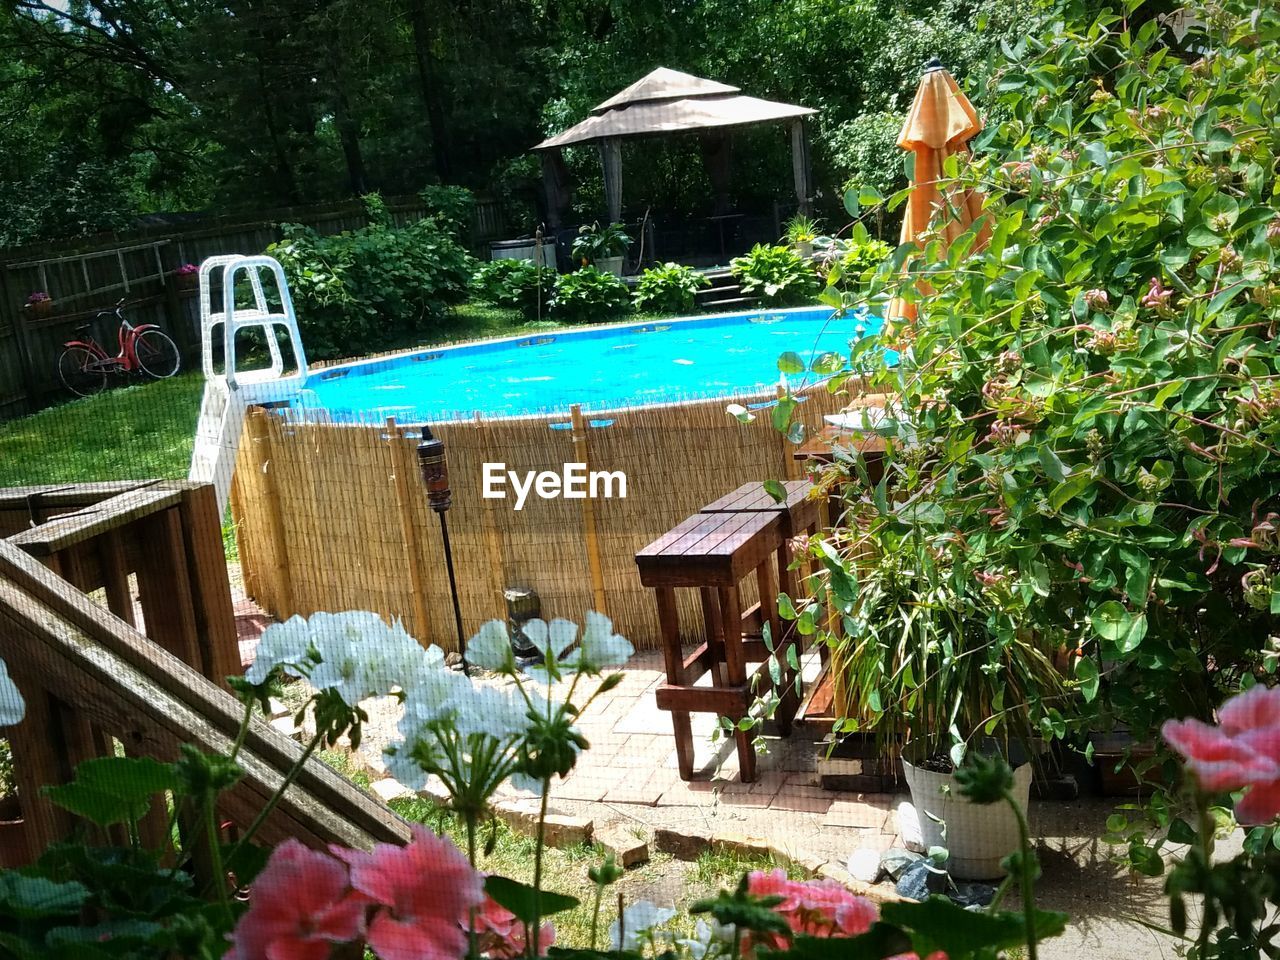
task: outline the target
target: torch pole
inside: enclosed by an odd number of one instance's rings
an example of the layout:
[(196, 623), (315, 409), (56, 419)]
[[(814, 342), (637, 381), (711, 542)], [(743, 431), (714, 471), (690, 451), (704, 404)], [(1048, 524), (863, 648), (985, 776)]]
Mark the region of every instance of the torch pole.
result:
[(443, 442), (433, 436), (428, 428), (424, 427), (421, 442), (416, 450), (422, 479), (426, 488), (428, 504), (439, 518), (442, 540), (453, 607), (458, 648), (461, 659), (464, 675), (469, 673), (465, 650), (465, 642), (460, 605), (446, 515), (451, 505), (451, 495), (445, 446)]

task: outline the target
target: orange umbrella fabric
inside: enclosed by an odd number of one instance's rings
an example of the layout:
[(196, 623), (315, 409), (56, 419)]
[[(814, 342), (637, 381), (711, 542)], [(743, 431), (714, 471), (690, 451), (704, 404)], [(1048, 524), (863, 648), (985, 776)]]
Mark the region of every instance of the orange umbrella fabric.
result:
[[(990, 231), (982, 210), (983, 197), (978, 191), (965, 191), (944, 196), (939, 186), (946, 159), (954, 154), (968, 152), (968, 141), (983, 128), (981, 119), (950, 73), (935, 60), (926, 69), (897, 142), (899, 147), (915, 153), (914, 188), (907, 202), (899, 243), (918, 242), (933, 222), (932, 236), (941, 237), (949, 245), (981, 217), (984, 221), (974, 248), (979, 249), (988, 241)], [(914, 321), (917, 315), (916, 304), (896, 299), (890, 303), (888, 319)]]

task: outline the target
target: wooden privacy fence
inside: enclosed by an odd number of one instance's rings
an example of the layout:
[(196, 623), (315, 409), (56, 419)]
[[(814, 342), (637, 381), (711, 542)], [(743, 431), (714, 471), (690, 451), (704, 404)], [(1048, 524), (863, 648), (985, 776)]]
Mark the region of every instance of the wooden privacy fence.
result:
[[(750, 481), (788, 478), (795, 469), (791, 444), (772, 429), (767, 408), (750, 424), (740, 424), (725, 413), (725, 398), (596, 414), (448, 422), (429, 427), (446, 445), (453, 498), (448, 520), (466, 635), (490, 618), (505, 618), (504, 587), (531, 586), (541, 597), (543, 614), (581, 622), (586, 609), (602, 609), (639, 648), (657, 647), (659, 630), (651, 598), (638, 580), (635, 552), (712, 500)], [(231, 499), (247, 592), (275, 617), (362, 608), (402, 619), (413, 635), (451, 649), (457, 646), (438, 518), (428, 510), (414, 455), (422, 427), (380, 423), (309, 422), (289, 413), (251, 410), (241, 444)], [(506, 471), (561, 471), (575, 461), (591, 471), (619, 472), (626, 477), (626, 498), (543, 499), (532, 493), (519, 511), (508, 488), (508, 499), (482, 498), (484, 463), (504, 463)], [(799, 418), (813, 431), (845, 401), (817, 388), (799, 406)], [(696, 620), (693, 601), (686, 598), (688, 623)], [(762, 404), (773, 398), (753, 397), (739, 402)]]
[[(96, 242), (48, 244), (11, 251), (0, 265), (0, 421), (38, 409), (62, 392), (53, 364), (75, 327), (125, 297), (127, 317), (134, 323), (155, 322), (168, 330), (188, 359), (193, 359), (199, 347), (199, 320), (193, 288), (187, 288), (174, 272), (185, 263), (198, 264), (212, 255), (258, 253), (282, 238), (281, 223), (303, 223), (325, 235), (358, 229), (370, 223), (364, 205), (355, 199), (339, 203), (279, 209), (257, 214), (249, 221), (242, 216), (151, 226)], [(472, 241), (477, 244), (500, 234), (506, 220), (501, 202), (480, 200), (475, 209)], [(420, 220), (429, 210), (416, 196), (386, 199), (386, 211), (395, 227)], [(40, 309), (23, 306), (29, 295), (37, 290), (51, 295), (52, 305)], [(94, 331), (109, 352), (114, 352), (115, 328)]]
[[(117, 752), (173, 761), (184, 742), (206, 751), (227, 752), (237, 734), (244, 708), (221, 684), (240, 668), (233, 613), (212, 486), (187, 483), (155, 482), (0, 489), (0, 582), (0, 653), (27, 702), (27, 716), (18, 726), (0, 730), (12, 745), (20, 819), (4, 823), (0, 862), (8, 866), (32, 860), (49, 843), (72, 835), (76, 818), (44, 798), (42, 787), (70, 781), (77, 762)], [(264, 840), (296, 837), (316, 846), (333, 841), (367, 847), (374, 841), (406, 841), (408, 827), (381, 803), (358, 790), (317, 759), (310, 761), (266, 826)], [(300, 745), (255, 719), (238, 759), (246, 778), (225, 796), (221, 817), (241, 827), (251, 822), (301, 753)], [(142, 824), (144, 843), (163, 850), (169, 842), (166, 812), (158, 805)], [(101, 592), (101, 604), (86, 595)]]

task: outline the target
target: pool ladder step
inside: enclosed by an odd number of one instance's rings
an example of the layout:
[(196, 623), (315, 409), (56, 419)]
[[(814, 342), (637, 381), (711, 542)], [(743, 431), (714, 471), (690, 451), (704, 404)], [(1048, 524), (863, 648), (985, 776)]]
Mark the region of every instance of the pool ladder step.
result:
[(705, 310), (725, 310), (749, 308), (755, 304), (756, 298), (744, 295), (739, 284), (730, 277), (716, 277), (712, 285), (697, 292), (695, 300), (698, 307)]

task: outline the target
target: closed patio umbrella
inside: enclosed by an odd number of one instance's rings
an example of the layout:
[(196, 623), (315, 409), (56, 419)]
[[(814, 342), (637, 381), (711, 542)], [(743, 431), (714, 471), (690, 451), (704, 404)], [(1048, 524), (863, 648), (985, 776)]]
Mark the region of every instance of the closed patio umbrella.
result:
[[(933, 233), (949, 243), (961, 236), (983, 214), (981, 193), (966, 191), (945, 196), (939, 185), (947, 158), (954, 154), (968, 151), (968, 141), (982, 129), (983, 124), (972, 104), (946, 69), (935, 59), (927, 65), (897, 142), (899, 147), (914, 152), (913, 190), (907, 202), (899, 243), (918, 242), (933, 223)], [(889, 304), (888, 322), (900, 319), (910, 322), (916, 319), (916, 305), (896, 298)], [(989, 226), (983, 223), (976, 245), (979, 249), (989, 239)]]

